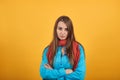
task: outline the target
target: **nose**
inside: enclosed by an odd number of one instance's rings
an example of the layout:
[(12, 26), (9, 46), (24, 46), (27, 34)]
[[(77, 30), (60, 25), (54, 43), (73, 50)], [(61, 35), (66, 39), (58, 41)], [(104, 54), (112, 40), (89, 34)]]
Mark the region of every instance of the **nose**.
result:
[(61, 34), (65, 34), (65, 30), (62, 29), (61, 32)]

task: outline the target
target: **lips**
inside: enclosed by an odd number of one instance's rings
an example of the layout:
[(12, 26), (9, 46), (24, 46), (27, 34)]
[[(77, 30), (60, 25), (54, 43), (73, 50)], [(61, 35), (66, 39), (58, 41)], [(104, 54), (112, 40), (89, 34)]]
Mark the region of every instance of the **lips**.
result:
[(66, 36), (61, 36), (59, 37), (64, 38)]

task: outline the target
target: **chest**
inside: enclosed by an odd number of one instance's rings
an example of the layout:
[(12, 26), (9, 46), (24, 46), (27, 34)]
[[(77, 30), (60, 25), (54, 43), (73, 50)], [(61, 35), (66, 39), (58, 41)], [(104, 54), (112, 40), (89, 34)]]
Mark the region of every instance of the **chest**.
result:
[[(53, 65), (54, 69), (64, 68), (66, 69), (70, 68), (68, 69), (72, 69), (72, 65), (70, 63), (68, 56), (67, 56), (65, 51), (63, 51), (63, 48), (58, 48), (56, 54), (54, 58)], [(63, 52), (64, 52), (64, 53), (63, 54)]]

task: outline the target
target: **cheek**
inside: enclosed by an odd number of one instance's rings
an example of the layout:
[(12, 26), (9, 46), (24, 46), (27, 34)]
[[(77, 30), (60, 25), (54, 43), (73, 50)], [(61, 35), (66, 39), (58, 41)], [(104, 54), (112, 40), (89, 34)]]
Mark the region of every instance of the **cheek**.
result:
[(68, 33), (68, 32), (66, 32), (65, 34), (67, 37)]
[(59, 29), (58, 31), (57, 29), (57, 35), (61, 34), (60, 33)]

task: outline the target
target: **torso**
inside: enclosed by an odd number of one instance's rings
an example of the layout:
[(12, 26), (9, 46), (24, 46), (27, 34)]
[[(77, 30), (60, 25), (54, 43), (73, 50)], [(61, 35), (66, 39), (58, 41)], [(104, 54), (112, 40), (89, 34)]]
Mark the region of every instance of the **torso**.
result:
[(72, 69), (72, 65), (70, 64), (68, 56), (67, 56), (65, 51), (65, 47), (58, 47), (57, 50), (57, 52), (54, 58), (54, 62), (53, 65), (54, 69), (64, 68), (67, 69), (67, 68)]

